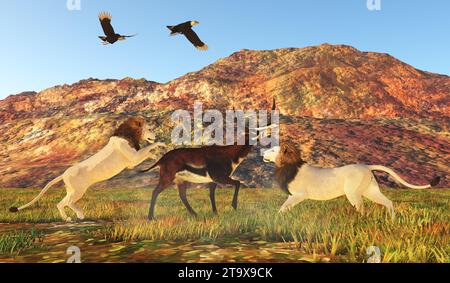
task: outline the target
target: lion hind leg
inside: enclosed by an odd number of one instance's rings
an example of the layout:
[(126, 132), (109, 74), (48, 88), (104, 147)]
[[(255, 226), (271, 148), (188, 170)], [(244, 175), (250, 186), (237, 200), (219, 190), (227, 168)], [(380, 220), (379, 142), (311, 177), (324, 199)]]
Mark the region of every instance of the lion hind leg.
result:
[(68, 206), (69, 201), (70, 197), (70, 194), (67, 194), (57, 205), (57, 207), (61, 216), (63, 220), (67, 222), (71, 222), (73, 220), (69, 217), (68, 217), (65, 211), (65, 207)]
[(364, 214), (364, 209), (363, 200), (361, 194), (356, 190), (354, 189), (352, 184), (345, 184), (345, 189), (344, 189), (346, 197), (351, 204), (353, 206), (357, 209), (356, 210), (362, 214)]
[[(82, 209), (77, 205), (76, 204), (84, 195), (86, 191), (89, 186), (84, 182), (77, 182), (77, 178), (68, 178), (65, 181), (67, 189), (67, 195), (65, 201), (65, 206), (68, 206), (76, 215), (79, 220), (84, 220), (85, 217)], [(71, 219), (70, 220), (66, 220), (66, 221), (70, 221)]]
[(70, 203), (68, 204), (69, 208), (71, 208), (76, 214), (78, 219), (80, 220), (84, 220), (85, 216), (82, 209), (77, 205), (74, 203)]
[(369, 186), (367, 191), (364, 194), (364, 196), (373, 202), (380, 204), (386, 207), (389, 213), (390, 213), (393, 220), (395, 219), (395, 213), (394, 209), (393, 202), (390, 200), (385, 196), (384, 196), (380, 190), (378, 183), (374, 180), (373, 180)]
[(348, 193), (350, 194), (346, 194), (346, 196), (349, 201), (356, 209), (359, 212), (363, 215), (364, 215), (364, 207), (363, 200), (361, 196), (361, 195), (352, 194)]
[(361, 176), (361, 174), (354, 174), (352, 178), (346, 178), (344, 185), (344, 191), (347, 198), (351, 204), (355, 207), (357, 211), (364, 215), (365, 212), (364, 207), (364, 202), (362, 196), (368, 189), (369, 186), (374, 179), (371, 172), (362, 172), (362, 178), (358, 178), (358, 175)]

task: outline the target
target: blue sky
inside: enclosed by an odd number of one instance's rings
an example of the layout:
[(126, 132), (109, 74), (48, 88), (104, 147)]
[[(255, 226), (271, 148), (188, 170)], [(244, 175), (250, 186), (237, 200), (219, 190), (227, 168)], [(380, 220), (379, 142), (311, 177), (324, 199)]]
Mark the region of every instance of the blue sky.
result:
[[(0, 33), (2, 38), (0, 48), (0, 98), (23, 91), (32, 90), (38, 91), (58, 84), (71, 83), (90, 77), (119, 79), (124, 77), (143, 78), (160, 82), (166, 82), (189, 72), (198, 70), (205, 66), (244, 48), (257, 50), (290, 47), (301, 47), (326, 43), (351, 45), (361, 50), (368, 51), (386, 52), (420, 69), (450, 75), (450, 0), (381, 0), (381, 11), (368, 11), (365, 0), (189, 0), (127, 0), (81, 0), (81, 11), (68, 11), (65, 0), (2, 0), (0, 11)], [(211, 47), (207, 52), (196, 51), (183, 37), (169, 37), (165, 25), (180, 23), (191, 19), (200, 21), (200, 25), (195, 28), (200, 37)], [(103, 10), (113, 14), (113, 24), (117, 33), (128, 34), (138, 33), (137, 37), (109, 46), (103, 46), (97, 36), (103, 34), (96, 15)]]

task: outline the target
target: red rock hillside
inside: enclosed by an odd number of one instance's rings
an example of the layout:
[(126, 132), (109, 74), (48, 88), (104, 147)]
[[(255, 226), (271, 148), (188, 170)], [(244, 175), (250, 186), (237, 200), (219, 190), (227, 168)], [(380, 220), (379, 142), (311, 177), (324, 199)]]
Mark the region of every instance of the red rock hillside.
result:
[[(439, 187), (449, 187), (450, 142), (449, 137), (450, 77), (418, 70), (386, 54), (358, 51), (352, 47), (323, 44), (315, 47), (282, 49), (270, 51), (257, 51), (243, 50), (202, 69), (164, 84), (128, 78), (121, 80), (84, 80), (72, 85), (57, 86), (38, 93), (30, 92), (10, 96), (0, 102), (0, 187), (39, 187), (62, 172), (69, 166), (89, 156), (105, 144), (114, 128), (126, 116), (140, 114), (147, 116), (160, 140), (169, 141), (171, 127), (170, 114), (172, 109), (191, 109), (195, 100), (204, 102), (206, 108), (231, 109), (267, 109), (273, 96), (277, 99), (279, 107), (284, 116), (282, 129), (283, 139), (295, 139), (303, 149), (304, 158), (311, 164), (321, 166), (337, 166), (356, 162), (387, 165), (395, 169), (409, 182), (425, 183), (436, 175), (444, 177)], [(250, 186), (271, 186), (272, 165), (263, 164), (256, 151), (243, 163), (236, 175)], [(104, 187), (147, 186), (154, 181), (155, 172), (149, 175), (141, 175), (129, 170), (110, 181), (99, 185)], [(394, 185), (384, 175), (380, 180), (386, 185)]]

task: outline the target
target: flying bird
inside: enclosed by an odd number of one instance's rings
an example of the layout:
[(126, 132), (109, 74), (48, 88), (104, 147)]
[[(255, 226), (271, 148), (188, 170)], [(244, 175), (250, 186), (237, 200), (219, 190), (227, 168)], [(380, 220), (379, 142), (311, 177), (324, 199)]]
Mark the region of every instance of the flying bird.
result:
[(167, 26), (167, 27), (171, 32), (170, 36), (173, 36), (179, 34), (183, 34), (197, 49), (205, 51), (208, 50), (208, 45), (206, 45), (192, 29), (192, 27), (199, 24), (199, 22), (197, 21), (190, 21), (174, 26)]
[(116, 42), (120, 40), (124, 40), (129, 37), (133, 37), (136, 35), (124, 35), (116, 34), (113, 27), (112, 27), (111, 23), (112, 15), (106, 12), (103, 12), (98, 15), (103, 31), (106, 36), (99, 36), (99, 37), (103, 42), (104, 45), (110, 44), (114, 44)]

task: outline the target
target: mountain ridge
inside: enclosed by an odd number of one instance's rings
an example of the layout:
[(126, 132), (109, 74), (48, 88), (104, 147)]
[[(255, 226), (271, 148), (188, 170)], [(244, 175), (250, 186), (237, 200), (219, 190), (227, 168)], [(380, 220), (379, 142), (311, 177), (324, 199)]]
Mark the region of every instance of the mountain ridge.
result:
[[(136, 80), (129, 78), (118, 80), (109, 79), (105, 80), (89, 79), (70, 85), (55, 86), (29, 96), (10, 96), (0, 102), (0, 110), (7, 111), (7, 104), (18, 104), (17, 98), (24, 97), (25, 109), (30, 110), (31, 99), (35, 98), (36, 108), (50, 108), (60, 100), (64, 103), (97, 101), (98, 106), (87, 105), (87, 109), (77, 108), (78, 111), (89, 113), (112, 111), (132, 111), (141, 110), (143, 102), (152, 103), (154, 108), (184, 108), (186, 101), (199, 100), (211, 107), (215, 106), (222, 109), (235, 107), (239, 104), (249, 108), (259, 109), (269, 105), (270, 99), (258, 101), (269, 92), (277, 97), (281, 108), (286, 114), (324, 118), (340, 118), (405, 117), (425, 118), (430, 114), (444, 119), (449, 112), (449, 98), (445, 94), (450, 93), (450, 77), (419, 70), (384, 53), (362, 52), (350, 46), (325, 44), (318, 46), (260, 51), (242, 50), (201, 69), (196, 72), (192, 72), (163, 84), (143, 79)], [(77, 92), (79, 101), (61, 99)], [(359, 109), (352, 113), (352, 109), (355, 104), (359, 104)], [(11, 113), (9, 119), (0, 115), (0, 119), (9, 120), (15, 116)], [(95, 96), (104, 96), (105, 102)]]
[[(362, 52), (350, 46), (325, 44), (303, 48), (289, 48), (263, 51), (241, 50), (208, 66), (163, 84), (143, 79), (100, 80), (90, 78), (71, 85), (60, 85), (38, 92), (27, 92), (0, 100), (0, 149), (0, 187), (40, 187), (72, 164), (81, 161), (105, 145), (113, 130), (124, 117), (136, 114), (146, 115), (159, 140), (168, 140), (171, 125), (170, 112), (176, 109), (192, 110), (194, 101), (203, 101), (203, 109), (269, 109), (274, 96), (281, 113), (292, 120), (281, 126), (283, 137), (295, 140), (302, 146), (308, 162), (318, 166), (330, 167), (353, 163), (380, 164), (390, 166), (411, 182), (426, 183), (437, 175), (443, 176), (442, 186), (450, 186), (449, 171), (450, 77), (419, 70), (384, 53)], [(264, 164), (255, 152), (238, 170), (237, 176), (251, 186), (270, 186), (271, 165)], [(103, 186), (144, 186), (155, 179), (137, 175), (135, 171), (123, 173)], [(381, 183), (393, 186), (385, 177)]]

